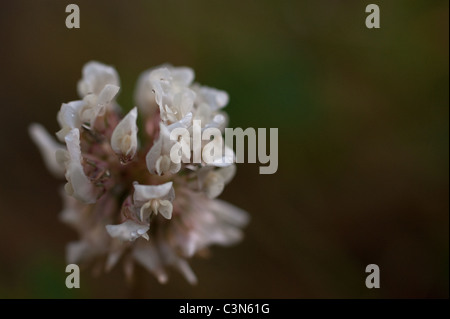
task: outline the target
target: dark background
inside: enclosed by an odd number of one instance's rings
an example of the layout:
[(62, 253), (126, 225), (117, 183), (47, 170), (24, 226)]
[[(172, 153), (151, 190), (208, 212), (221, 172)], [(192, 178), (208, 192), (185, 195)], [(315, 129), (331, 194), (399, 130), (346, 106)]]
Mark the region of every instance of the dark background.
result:
[[(150, 297), (173, 298), (350, 298), (449, 297), (449, 170), (449, 100), (448, 1), (81, 1), (1, 1), (0, 10), (0, 98), (1, 103), (0, 164), (0, 298)], [(193, 67), (200, 83), (226, 90), (232, 98), (227, 109), (231, 119), (230, 127), (277, 127), (279, 131), (279, 169), (275, 175), (258, 175), (258, 164), (239, 165), (237, 175), (221, 197), (248, 211), (252, 219), (243, 242), (232, 248), (213, 248), (210, 259), (195, 258), (191, 264), (199, 279), (198, 286), (191, 286), (173, 270), (168, 284), (162, 285), (141, 269), (139, 285), (127, 286), (120, 268), (96, 278), (87, 271), (81, 273), (81, 290), (68, 290), (65, 286), (64, 244), (77, 238), (76, 233), (57, 219), (61, 204), (57, 191), (60, 184), (46, 170), (37, 150), (28, 136), (27, 127), (32, 122), (40, 122), (53, 133), (57, 130), (56, 114), (62, 102), (77, 99), (76, 88), (83, 64), (90, 60), (97, 60), (117, 67), (122, 82), (119, 102), (124, 109), (131, 109), (134, 85), (141, 71), (165, 62)], [(365, 6), (370, 3), (379, 4), (381, 11), (381, 29), (370, 30), (365, 27)], [(381, 271), (381, 289), (365, 288), (365, 266), (371, 263), (379, 264)], [(70, 3), (78, 3), (81, 13), (81, 29), (65, 28), (65, 6)]]

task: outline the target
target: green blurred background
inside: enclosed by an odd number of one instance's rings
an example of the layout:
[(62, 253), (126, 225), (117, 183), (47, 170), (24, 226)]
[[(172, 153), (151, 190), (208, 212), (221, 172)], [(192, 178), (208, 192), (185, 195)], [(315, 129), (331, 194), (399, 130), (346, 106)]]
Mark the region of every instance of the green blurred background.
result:
[[(0, 170), (0, 298), (103, 298), (107, 297), (182, 298), (428, 298), (449, 296), (449, 165), (449, 33), (448, 1), (143, 1), (32, 0), (2, 2), (0, 6), (0, 95), (1, 99)], [(162, 285), (141, 269), (139, 285), (127, 286), (120, 268), (96, 278), (86, 271), (81, 273), (81, 290), (68, 290), (65, 286), (64, 244), (78, 237), (73, 230), (60, 223), (57, 217), (62, 204), (57, 193), (60, 182), (50, 176), (27, 133), (27, 126), (32, 122), (43, 123), (52, 133), (57, 130), (56, 114), (62, 102), (77, 99), (76, 88), (83, 64), (90, 60), (97, 60), (117, 67), (122, 82), (119, 102), (125, 109), (131, 109), (134, 86), (140, 71), (165, 62), (193, 67), (200, 83), (226, 90), (231, 98), (228, 110), (231, 120), (230, 127), (277, 127), (279, 131), (279, 169), (275, 175), (258, 175), (258, 164), (239, 164), (237, 175), (221, 197), (247, 210), (252, 219), (243, 242), (234, 248), (215, 247), (209, 259), (194, 258), (191, 263), (200, 283), (193, 287), (173, 270), (168, 285)], [(370, 3), (379, 4), (381, 11), (381, 29), (370, 30), (365, 27), (365, 6)], [(365, 266), (371, 263), (379, 264), (381, 271), (381, 289), (365, 288)], [(81, 13), (81, 29), (65, 28), (65, 6), (70, 3), (78, 3)]]

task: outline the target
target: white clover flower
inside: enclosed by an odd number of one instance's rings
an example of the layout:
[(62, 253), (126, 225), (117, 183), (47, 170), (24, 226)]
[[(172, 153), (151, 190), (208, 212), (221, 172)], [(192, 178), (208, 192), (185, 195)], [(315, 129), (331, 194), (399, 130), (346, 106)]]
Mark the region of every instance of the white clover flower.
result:
[(133, 197), (135, 205), (139, 208), (140, 214), (140, 218), (142, 222), (146, 221), (152, 213), (156, 215), (159, 213), (167, 219), (171, 219), (172, 215), (173, 207), (171, 203), (175, 197), (173, 186), (172, 188), (173, 182), (169, 182), (164, 184), (155, 186), (151, 185), (140, 185), (134, 182), (134, 187), (135, 191)]
[(194, 73), (191, 68), (181, 67), (176, 68), (170, 67), (163, 67), (150, 72), (149, 76), (150, 86), (155, 95), (155, 99), (160, 109), (160, 114), (162, 121), (166, 124), (170, 124), (179, 121), (192, 111), (193, 106), (196, 95), (194, 91), (188, 87), (191, 83), (194, 77)]
[[(55, 135), (66, 145), (59, 144), (38, 124), (32, 124), (28, 131), (39, 149), (49, 170), (56, 176), (65, 177), (67, 181), (62, 193), (64, 207), (60, 215), (61, 221), (74, 228), (79, 233), (79, 240), (69, 243), (66, 250), (66, 258), (69, 263), (94, 264), (108, 271), (121, 262), (127, 278), (132, 277), (135, 263), (140, 265), (156, 276), (160, 284), (168, 281), (167, 267), (175, 268), (192, 284), (197, 283), (197, 277), (188, 264), (188, 259), (216, 244), (228, 246), (237, 242), (243, 238), (241, 228), (248, 223), (248, 213), (216, 198), (235, 175), (234, 152), (230, 149), (197, 161), (193, 161), (193, 142), (190, 136), (196, 128), (203, 134), (211, 128), (220, 128), (214, 139), (198, 143), (201, 156), (207, 155), (223, 142), (222, 134), (229, 119), (223, 111), (229, 100), (226, 92), (193, 83), (194, 73), (191, 68), (164, 66), (147, 71), (140, 76), (135, 96), (137, 105), (121, 118), (122, 113), (115, 99), (119, 89), (119, 78), (114, 68), (97, 62), (90, 62), (84, 66), (78, 88), (81, 100), (63, 103), (57, 117), (60, 129)], [(180, 161), (176, 162), (171, 158), (173, 150), (181, 151)], [(188, 133), (171, 140), (171, 133), (176, 133), (177, 128)], [(138, 115), (144, 129), (139, 132), (137, 119)], [(199, 127), (195, 128), (195, 120), (199, 120)]]
[(127, 163), (135, 156), (137, 149), (138, 144), (137, 137), (137, 133), (138, 129), (136, 124), (137, 116), (137, 108), (135, 107), (121, 120), (114, 130), (112, 134), (111, 141), (111, 146), (114, 151), (119, 157), (123, 163)]
[(94, 93), (89, 94), (84, 97), (83, 101), (84, 103), (78, 112), (79, 118), (82, 123), (89, 123), (91, 127), (95, 124), (94, 123), (98, 116), (104, 115), (106, 108), (111, 105), (114, 98), (118, 92), (120, 88), (116, 85), (106, 84), (98, 95)]
[(188, 113), (183, 119), (168, 126), (162, 123), (160, 123), (159, 137), (158, 138), (148, 153), (146, 157), (146, 161), (147, 167), (151, 174), (163, 175), (169, 172), (173, 174), (177, 173), (181, 167), (181, 163), (176, 163), (171, 160), (170, 156), (170, 152), (176, 141), (172, 141), (170, 138), (170, 134), (173, 129), (181, 127), (186, 128), (190, 127), (192, 119), (192, 113)]
[(63, 142), (66, 135), (74, 128), (81, 128), (82, 124), (87, 123), (93, 127), (98, 116), (103, 116), (107, 107), (113, 107), (113, 101), (119, 90), (119, 79), (117, 73), (114, 68), (102, 64), (97, 62), (89, 62), (83, 69), (83, 78), (79, 81), (78, 86), (79, 95), (84, 100), (73, 101), (66, 104), (63, 103), (57, 117), (61, 129), (57, 134), (58, 138)]

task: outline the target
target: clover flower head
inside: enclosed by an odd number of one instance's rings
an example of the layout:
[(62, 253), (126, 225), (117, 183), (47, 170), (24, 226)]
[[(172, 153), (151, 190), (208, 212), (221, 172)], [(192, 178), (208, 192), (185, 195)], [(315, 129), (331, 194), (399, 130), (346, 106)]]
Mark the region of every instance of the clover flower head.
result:
[[(212, 245), (231, 245), (242, 239), (242, 228), (248, 223), (248, 213), (217, 198), (236, 173), (236, 167), (232, 162), (214, 161), (210, 163), (189, 161), (193, 150), (184, 147), (192, 144), (189, 137), (180, 137), (176, 140), (171, 140), (171, 134), (177, 127), (192, 132), (195, 121), (200, 121), (202, 131), (214, 127), (223, 132), (229, 118), (222, 109), (228, 104), (229, 98), (226, 92), (194, 83), (194, 72), (191, 68), (165, 65), (143, 72), (139, 78), (135, 94), (136, 106), (124, 115), (116, 100), (120, 87), (119, 76), (114, 68), (98, 62), (89, 62), (83, 67), (82, 78), (78, 83), (79, 100), (63, 103), (57, 115), (60, 130), (56, 133), (57, 141), (39, 124), (30, 124), (29, 133), (37, 145), (47, 167), (54, 176), (67, 179), (61, 191), (64, 207), (59, 218), (78, 232), (80, 239), (67, 245), (67, 261), (71, 263), (100, 264), (106, 272), (121, 261), (127, 278), (132, 278), (135, 264), (143, 266), (163, 284), (168, 280), (167, 266), (179, 270), (190, 283), (197, 283), (197, 278), (188, 263), (188, 259), (207, 250)], [(176, 143), (182, 145), (182, 161), (172, 161), (171, 153)], [(214, 138), (213, 143), (222, 142), (222, 135)], [(228, 149), (227, 157), (234, 159), (234, 153)], [(202, 150), (208, 147), (207, 143), (201, 142)]]

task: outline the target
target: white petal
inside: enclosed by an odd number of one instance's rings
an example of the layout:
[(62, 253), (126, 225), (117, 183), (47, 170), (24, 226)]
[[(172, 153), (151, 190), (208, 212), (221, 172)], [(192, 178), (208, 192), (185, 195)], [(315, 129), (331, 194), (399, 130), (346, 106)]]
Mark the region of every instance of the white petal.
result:
[(168, 171), (173, 174), (176, 174), (181, 168), (181, 163), (175, 163), (171, 161), (170, 164), (169, 169)]
[(120, 88), (117, 86), (111, 84), (107, 84), (102, 90), (98, 96), (94, 92), (87, 95), (83, 98), (84, 106), (79, 109), (79, 115), (81, 122), (85, 123), (89, 123), (92, 128), (98, 116), (103, 116), (107, 107), (110, 106), (112, 101)]
[(181, 120), (184, 116), (191, 112), (193, 108), (194, 102), (196, 96), (195, 92), (190, 89), (186, 88), (184, 88), (179, 92), (173, 95), (173, 103), (171, 107), (174, 112), (176, 112), (176, 116), (177, 120)]
[(96, 202), (98, 193), (94, 186), (85, 174), (81, 165), (77, 165), (76, 163), (70, 163), (67, 169), (66, 173), (66, 177), (73, 193), (69, 195), (71, 195), (77, 199), (83, 202), (88, 204), (92, 204)]
[(196, 95), (197, 94), (188, 87), (192, 81), (194, 76), (192, 69), (184, 68), (163, 67), (151, 71), (149, 75), (149, 80), (151, 89), (155, 94), (155, 102), (159, 105), (161, 120), (167, 124), (180, 120), (188, 113), (192, 110)]
[(136, 123), (137, 117), (137, 109), (135, 106), (119, 123), (114, 130), (111, 139), (111, 146), (115, 153), (120, 156), (124, 156), (128, 158), (133, 158), (136, 152), (137, 148), (137, 127)]
[(81, 163), (81, 159), (80, 138), (80, 134), (79, 130), (75, 128), (70, 131), (65, 138), (65, 140), (67, 147), (71, 160), (76, 162)]
[(73, 129), (65, 138), (68, 151), (70, 156), (70, 160), (66, 168), (66, 177), (69, 185), (67, 186), (70, 191), (73, 191), (72, 196), (86, 203), (95, 203), (98, 193), (94, 186), (85, 174), (81, 162), (82, 159), (80, 145), (80, 134), (78, 129)]
[(56, 154), (57, 150), (65, 150), (64, 146), (56, 142), (54, 138), (47, 132), (43, 126), (39, 124), (34, 123), (29, 126), (29, 133), (34, 142), (38, 147), (41, 154), (48, 169), (54, 176), (59, 177), (64, 176), (64, 167), (59, 164), (56, 158)]
[(199, 92), (203, 101), (209, 105), (211, 109), (215, 111), (222, 108), (228, 104), (229, 100), (229, 96), (228, 96), (227, 92), (213, 88), (207, 87), (208, 86), (204, 86), (200, 87)]
[(156, 173), (161, 176), (162, 175), (163, 175), (168, 171), (170, 170), (171, 165), (171, 161), (169, 157), (165, 155), (161, 155), (156, 162), (155, 167)]
[(82, 122), (79, 116), (79, 112), (85, 105), (85, 101), (74, 101), (67, 103), (63, 103), (59, 112), (58, 111), (57, 119), (62, 129), (56, 133), (57, 137), (63, 142), (65, 137), (72, 129), (81, 127)]
[(167, 219), (171, 219), (172, 215), (173, 207), (172, 203), (168, 200), (160, 200), (159, 203), (158, 211), (161, 215)]
[(135, 191), (133, 197), (134, 201), (146, 202), (152, 199), (157, 199), (162, 198), (170, 194), (172, 188), (173, 182), (168, 182), (161, 185), (142, 185), (135, 183), (134, 185)]
[(170, 133), (167, 127), (162, 123), (160, 123), (160, 127), (158, 139), (156, 140), (146, 156), (146, 165), (150, 173), (160, 175), (156, 169), (157, 162), (165, 149), (164, 144), (167, 144), (170, 139)]
[(155, 100), (157, 104), (161, 107), (163, 103), (163, 98), (167, 95), (167, 91), (170, 86), (170, 71), (166, 68), (160, 68), (151, 71), (149, 75), (150, 81), (150, 85), (155, 95)]
[(147, 70), (140, 75), (136, 88), (134, 95), (134, 98), (139, 108), (139, 111), (143, 113), (145, 117), (146, 116), (150, 116), (154, 114), (158, 109), (158, 105), (155, 100), (155, 94), (152, 90), (150, 79), (150, 70)]
[(195, 76), (194, 72), (191, 68), (187, 67), (172, 67), (171, 70), (171, 74), (174, 82), (178, 83), (179, 85), (188, 86), (191, 84)]
[(151, 148), (147, 154), (146, 157), (146, 165), (150, 173), (155, 174), (157, 174), (156, 169), (156, 164), (158, 160), (161, 155), (162, 147), (162, 140), (160, 137)]
[(223, 153), (224, 155), (221, 157), (217, 157), (211, 162), (213, 163), (208, 163), (208, 165), (218, 167), (227, 167), (232, 165), (235, 161), (235, 154), (233, 150), (229, 147), (225, 145)]
[(173, 129), (178, 128), (189, 128), (192, 124), (192, 120), (193, 116), (192, 112), (189, 112), (180, 120), (167, 126), (167, 130), (166, 133), (168, 133), (170, 138), (170, 133)]
[(128, 220), (118, 225), (105, 225), (107, 231), (111, 237), (118, 238), (124, 241), (133, 241), (139, 237), (143, 236), (149, 229), (149, 225), (145, 225), (139, 224), (131, 220)]
[(91, 61), (84, 65), (82, 72), (82, 78), (78, 84), (78, 91), (81, 97), (83, 97), (91, 93), (99, 95), (100, 93), (106, 85), (111, 84), (119, 87), (119, 78), (116, 70), (112, 67), (95, 61)]
[(101, 105), (108, 105), (112, 101), (119, 91), (120, 89), (121, 88), (115, 85), (109, 84), (107, 85), (106, 85), (98, 96), (97, 104)]

